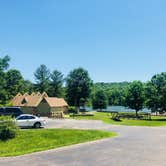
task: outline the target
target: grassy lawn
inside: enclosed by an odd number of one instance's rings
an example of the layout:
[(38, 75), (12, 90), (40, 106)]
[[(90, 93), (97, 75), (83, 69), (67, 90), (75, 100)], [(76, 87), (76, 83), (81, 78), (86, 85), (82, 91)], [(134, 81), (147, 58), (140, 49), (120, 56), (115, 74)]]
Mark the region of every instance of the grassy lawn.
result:
[(137, 126), (166, 126), (166, 117), (152, 116), (152, 120), (139, 120), (125, 119), (121, 119), (121, 121), (115, 121), (111, 119), (108, 115), (108, 113), (100, 112), (96, 112), (95, 111), (94, 116), (82, 116), (74, 117), (74, 119), (79, 119), (96, 120), (101, 120), (106, 123), (118, 125), (122, 125)]
[(80, 143), (99, 139), (116, 136), (116, 134), (111, 132), (102, 131), (94, 130), (84, 130), (64, 129), (43, 129), (37, 130), (31, 129), (29, 130), (20, 130), (16, 138), (6, 141), (7, 142), (0, 141), (0, 156), (14, 156), (21, 155), (34, 152), (46, 150), (64, 146)]

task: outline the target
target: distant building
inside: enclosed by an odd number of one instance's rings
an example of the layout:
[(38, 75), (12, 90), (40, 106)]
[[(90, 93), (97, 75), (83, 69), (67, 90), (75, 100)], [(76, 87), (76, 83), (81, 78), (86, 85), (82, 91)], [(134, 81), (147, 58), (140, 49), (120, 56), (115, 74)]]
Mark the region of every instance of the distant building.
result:
[(41, 94), (39, 92), (37, 93), (33, 93), (30, 95), (26, 93), (22, 95), (23, 94), (19, 93), (11, 100), (11, 104), (14, 106), (21, 107), (23, 112), (26, 113), (34, 114), (38, 115), (38, 114), (42, 116), (50, 116), (54, 114), (54, 113), (61, 112), (66, 113), (68, 108), (68, 104), (67, 103), (63, 98), (49, 97), (48, 96), (45, 92)]

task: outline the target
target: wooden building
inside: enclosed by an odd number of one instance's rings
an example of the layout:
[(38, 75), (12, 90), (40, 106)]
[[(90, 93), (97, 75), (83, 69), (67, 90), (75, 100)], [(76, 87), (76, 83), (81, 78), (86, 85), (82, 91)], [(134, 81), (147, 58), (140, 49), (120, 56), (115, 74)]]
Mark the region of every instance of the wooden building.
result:
[(67, 113), (68, 105), (66, 101), (63, 98), (49, 97), (48, 96), (45, 92), (41, 94), (39, 92), (37, 93), (33, 93), (30, 95), (26, 93), (24, 94), (19, 93), (11, 100), (11, 104), (14, 106), (21, 107), (23, 112), (25, 113), (38, 115), (43, 116), (51, 116), (58, 112)]

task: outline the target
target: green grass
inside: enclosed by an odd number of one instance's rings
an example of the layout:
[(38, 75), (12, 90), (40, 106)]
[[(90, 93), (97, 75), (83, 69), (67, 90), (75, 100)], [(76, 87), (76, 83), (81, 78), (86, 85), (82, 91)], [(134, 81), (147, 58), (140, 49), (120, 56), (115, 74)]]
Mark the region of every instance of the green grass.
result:
[(80, 143), (99, 139), (116, 136), (116, 134), (111, 132), (94, 130), (84, 130), (64, 129), (44, 129), (36, 130), (32, 129), (30, 130), (20, 130), (16, 138), (6, 141), (7, 142), (0, 141), (0, 155), (1, 157), (8, 156), (16, 156), (34, 152), (46, 150), (64, 146)]
[[(134, 119), (136, 120), (130, 119), (121, 119), (121, 121), (115, 121), (111, 119), (108, 115), (108, 113), (102, 112), (98, 112), (94, 113), (94, 116), (82, 116), (74, 117), (74, 119), (79, 119), (96, 120), (101, 120), (106, 123), (118, 125), (122, 125), (135, 126), (166, 126), (166, 117), (152, 116), (152, 120), (138, 120)], [(72, 116), (69, 118), (73, 118)]]

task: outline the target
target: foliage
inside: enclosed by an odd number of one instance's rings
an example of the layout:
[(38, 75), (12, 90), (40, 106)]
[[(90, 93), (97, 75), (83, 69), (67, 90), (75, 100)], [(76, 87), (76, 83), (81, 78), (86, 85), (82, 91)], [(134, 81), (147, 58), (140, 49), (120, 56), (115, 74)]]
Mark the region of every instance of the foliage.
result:
[(14, 139), (7, 141), (9, 142), (4, 142), (0, 141), (0, 156), (16, 156), (34, 152), (46, 150), (60, 147), (90, 141), (104, 138), (116, 136), (116, 134), (112, 132), (93, 130), (86, 130), (66, 129), (48, 129), (34, 130), (30, 129), (32, 130), (21, 130), (18, 132), (18, 136)]
[(23, 86), (22, 84), (23, 88), (22, 92), (24, 93), (28, 92), (30, 94), (35, 91), (34, 86), (34, 85), (31, 81), (27, 80), (24, 80), (23, 82)]
[(10, 57), (8, 55), (2, 58), (0, 58), (0, 71), (4, 71), (8, 69), (10, 60)]
[(9, 139), (11, 139), (15, 137), (17, 132), (17, 128), (15, 123), (13, 119), (11, 117), (5, 116), (1, 116), (0, 119), (0, 140), (5, 141)]
[[(99, 90), (102, 90), (105, 94), (108, 100), (108, 105), (115, 105), (128, 106), (134, 108), (138, 113), (138, 109), (142, 109), (143, 105), (152, 110), (152, 112), (157, 112), (161, 113), (166, 112), (166, 72), (159, 74), (154, 75), (150, 81), (145, 84), (141, 83), (142, 85), (138, 88), (140, 86), (135, 87), (133, 91), (128, 89), (128, 87), (132, 88), (133, 84), (129, 82), (111, 83), (103, 83), (105, 82), (95, 83), (92, 87), (92, 81), (89, 76), (88, 71), (82, 68), (75, 69), (69, 73), (66, 79), (63, 78), (63, 74), (59, 71), (55, 70), (51, 73), (49, 69), (44, 65), (40, 65), (34, 73), (36, 82), (35, 84), (32, 82), (24, 79), (19, 70), (13, 69), (8, 70), (9, 67), (10, 57), (6, 56), (0, 59), (0, 106), (3, 106), (9, 103), (12, 98), (19, 92), (26, 93), (31, 93), (34, 91), (47, 92), (49, 96), (58, 97), (63, 97), (67, 100), (69, 105), (74, 106), (77, 108), (80, 106), (84, 107), (86, 105), (90, 106), (94, 104), (94, 97)], [(143, 84), (145, 88), (141, 88)], [(132, 95), (134, 97), (128, 97)], [(136, 97), (140, 95), (140, 98)], [(138, 102), (139, 104), (135, 104)]]
[(109, 105), (118, 105), (122, 106), (125, 105), (125, 97), (126, 93), (125, 89), (120, 89), (114, 88), (116, 89), (111, 89), (111, 90), (107, 92), (107, 94), (109, 101)]
[(104, 91), (108, 91), (112, 89), (122, 89), (128, 87), (128, 85), (131, 83), (127, 82), (123, 82), (115, 83), (117, 82), (110, 83), (98, 82), (100, 83), (95, 83), (94, 85), (95, 89), (103, 89)]
[(38, 67), (37, 69), (35, 73), (34, 72), (36, 82), (35, 86), (36, 87), (32, 88), (36, 90), (34, 91), (45, 92), (43, 91), (47, 92), (48, 95), (54, 97), (63, 97), (64, 95), (64, 91), (63, 84), (64, 80), (63, 75), (60, 71), (56, 70), (55, 70), (51, 73), (49, 69), (44, 65), (40, 65), (39, 69)]
[(6, 76), (5, 69), (6, 71), (9, 66), (9, 62), (10, 60), (9, 56), (5, 56), (4, 58), (0, 58), (0, 104), (5, 104), (5, 103), (8, 98), (7, 98), (6, 83)]
[(68, 109), (68, 113), (75, 113), (76, 115), (77, 112), (75, 107), (73, 106), (69, 106)]
[(146, 107), (152, 110), (152, 112), (156, 112), (158, 109), (159, 106), (160, 108), (159, 99), (159, 98), (157, 90), (153, 85), (151, 82), (148, 82), (145, 87), (145, 94), (146, 98), (145, 105)]
[(93, 109), (98, 109), (103, 110), (101, 109), (106, 109), (107, 107), (108, 102), (107, 101), (107, 97), (104, 91), (102, 90), (98, 90), (95, 94), (92, 101)]
[(36, 70), (34, 74), (36, 82), (36, 90), (42, 93), (43, 92), (45, 91), (48, 92), (49, 86), (50, 72), (48, 68), (43, 64), (39, 66)]
[(60, 97), (64, 96), (63, 92), (64, 94), (63, 84), (64, 80), (63, 75), (60, 71), (56, 70), (55, 70), (51, 73), (50, 77), (51, 79), (50, 84), (49, 95), (55, 97)]
[(147, 83), (146, 88), (146, 106), (152, 110), (154, 112), (158, 112), (162, 113), (166, 111), (166, 71), (165, 73), (157, 74), (152, 77), (151, 81)]
[(10, 99), (18, 93), (18, 92), (22, 92), (24, 89), (23, 84), (24, 80), (21, 74), (18, 70), (13, 69), (7, 70), (9, 66), (10, 57), (8, 56), (3, 57), (5, 58), (0, 58), (0, 105), (4, 105), (8, 103)]
[(18, 92), (22, 92), (24, 87), (23, 86), (24, 79), (23, 78), (20, 72), (20, 71), (13, 69), (12, 69), (6, 72), (6, 88), (8, 92), (8, 99), (10, 99), (14, 97)]
[(138, 116), (137, 112), (142, 109), (143, 109), (145, 99), (144, 94), (144, 85), (139, 81), (135, 81), (130, 85), (129, 86), (127, 91), (126, 102), (126, 106), (127, 106), (132, 109), (136, 110), (136, 117)]
[(119, 105), (124, 106), (125, 104), (126, 92), (128, 85), (132, 84), (128, 82), (111, 83), (106, 83), (100, 82), (102, 83), (95, 83), (93, 87), (92, 94), (93, 94), (97, 91), (101, 89), (106, 93), (108, 100), (108, 104), (111, 105)]
[(66, 95), (68, 102), (71, 106), (74, 106), (79, 107), (81, 103), (80, 102), (83, 98), (86, 101), (90, 96), (91, 93), (92, 81), (89, 76), (88, 71), (82, 68), (77, 68), (70, 72), (66, 79)]

